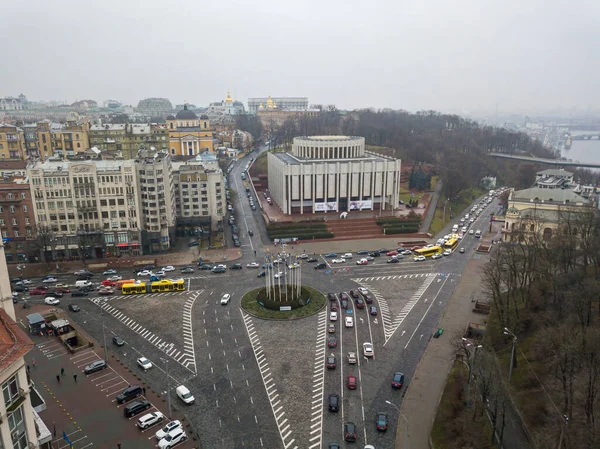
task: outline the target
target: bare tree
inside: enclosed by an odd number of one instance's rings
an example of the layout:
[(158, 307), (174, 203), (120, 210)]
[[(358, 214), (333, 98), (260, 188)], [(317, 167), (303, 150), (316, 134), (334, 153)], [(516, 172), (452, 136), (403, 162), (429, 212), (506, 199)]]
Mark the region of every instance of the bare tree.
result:
[(48, 264), (50, 263), (50, 260), (46, 260), (45, 253), (48, 249), (49, 246), (51, 249), (55, 242), (56, 238), (56, 234), (50, 226), (42, 226), (37, 226), (35, 231), (36, 237), (34, 243), (36, 250), (40, 255), (40, 259)]

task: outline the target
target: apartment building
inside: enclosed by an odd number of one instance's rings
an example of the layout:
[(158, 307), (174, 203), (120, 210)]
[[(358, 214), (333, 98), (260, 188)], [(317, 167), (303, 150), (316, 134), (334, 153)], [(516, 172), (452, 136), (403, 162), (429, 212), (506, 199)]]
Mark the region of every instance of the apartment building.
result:
[(14, 307), (11, 297), (11, 289), (9, 281), (9, 276), (4, 255), (4, 248), (0, 240), (0, 354), (0, 385), (2, 389), (3, 399), (0, 403), (0, 448), (26, 449), (31, 448), (49, 448), (52, 434), (32, 406), (30, 395), (32, 384), (28, 378), (24, 357), (34, 346), (33, 342), (17, 323)]
[(212, 231), (219, 230), (224, 217), (225, 191), (225, 182), (223, 173), (214, 157), (212, 160), (204, 160), (201, 156), (188, 161), (173, 163), (173, 177), (175, 186), (176, 198), (177, 234), (183, 235), (200, 228), (207, 231), (209, 226)]
[(38, 161), (28, 164), (27, 171), (30, 185), (38, 243), (42, 248), (42, 256), (44, 260), (62, 260), (100, 258), (117, 255), (137, 255), (141, 253), (141, 242), (142, 219), (138, 198), (138, 184), (135, 161), (109, 160), (72, 162), (48, 160), (44, 162)]
[(99, 125), (91, 125), (89, 132), (90, 147), (96, 147), (101, 150), (112, 152), (122, 151), (122, 143), (125, 138), (126, 130), (126, 124), (103, 124)]
[(142, 243), (144, 254), (148, 254), (169, 249), (175, 243), (175, 218), (176, 214), (175, 201), (175, 194), (171, 158), (168, 151), (145, 149), (139, 151), (135, 161), (135, 169), (139, 186), (138, 193), (138, 202), (142, 217), (141, 226), (142, 230)]
[(7, 262), (24, 262), (28, 260), (34, 261), (36, 259), (30, 258), (36, 256), (34, 243), (35, 237), (35, 224), (33, 206), (31, 198), (31, 193), (28, 181), (26, 178), (0, 179), (0, 231), (4, 242)]
[(0, 161), (11, 161), (24, 160), (25, 158), (24, 139), (23, 130), (15, 126), (4, 123), (0, 123)]
[(138, 151), (144, 149), (149, 149), (153, 147), (158, 150), (167, 150), (169, 141), (169, 134), (165, 125), (147, 124), (116, 124), (114, 125), (93, 125), (90, 129), (90, 144), (102, 151), (113, 152), (121, 156), (125, 159), (134, 159)]
[(74, 157), (83, 153), (90, 148), (89, 135), (89, 130), (90, 126), (88, 122), (82, 123), (78, 123), (74, 121), (68, 121), (65, 125), (54, 124), (53, 129), (51, 126), (53, 155), (56, 157), (67, 158)]

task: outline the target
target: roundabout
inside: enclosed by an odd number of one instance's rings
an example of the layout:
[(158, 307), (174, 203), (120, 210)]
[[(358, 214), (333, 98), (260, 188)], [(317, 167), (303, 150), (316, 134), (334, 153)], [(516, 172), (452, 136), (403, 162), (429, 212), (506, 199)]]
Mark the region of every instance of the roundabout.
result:
[(267, 295), (267, 288), (262, 287), (251, 290), (244, 294), (241, 301), (241, 307), (244, 311), (253, 316), (259, 318), (277, 320), (291, 320), (303, 318), (311, 316), (317, 313), (324, 308), (326, 301), (325, 295), (312, 287), (304, 286), (300, 288), (299, 294), (292, 294), (297, 292), (297, 289), (290, 286), (282, 286), (280, 290), (277, 286), (271, 290), (271, 296)]

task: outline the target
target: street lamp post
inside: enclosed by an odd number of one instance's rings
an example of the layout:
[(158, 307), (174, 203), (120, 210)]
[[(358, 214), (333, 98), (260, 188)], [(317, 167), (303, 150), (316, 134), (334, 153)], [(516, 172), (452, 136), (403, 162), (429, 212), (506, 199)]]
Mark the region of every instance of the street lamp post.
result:
[(468, 409), (471, 406), (470, 399), (471, 384), (472, 382), (474, 365), (478, 350), (482, 348), (482, 345), (475, 345), (466, 338), (462, 338), (463, 342), (466, 347), (473, 346), (475, 350), (472, 357), (470, 357), (469, 372), (469, 377), (467, 395), (467, 401), (466, 403)]
[(397, 410), (399, 414), (402, 418), (403, 419), (405, 428), (404, 441), (403, 445), (404, 449), (408, 449), (409, 448), (408, 443), (409, 434), (408, 427), (408, 423), (406, 418), (404, 415), (396, 405), (391, 402), (387, 400), (386, 399), (385, 403), (393, 407)]
[(103, 309), (101, 309), (101, 315), (102, 333), (103, 337), (104, 355), (104, 360), (108, 363), (107, 347), (106, 342), (105, 329), (104, 320), (104, 316)]
[(168, 364), (169, 360), (161, 358), (161, 359), (165, 364), (165, 368), (167, 380), (167, 389), (168, 409), (168, 414), (169, 420), (171, 417), (171, 407), (170, 386), (170, 381), (169, 377)]
[(515, 349), (517, 341), (517, 339), (516, 335), (507, 328), (505, 326), (503, 334), (508, 335), (509, 335), (513, 337), (511, 356), (511, 360), (510, 364), (508, 380), (509, 384), (510, 384), (512, 376), (513, 366), (514, 368), (515, 353)]

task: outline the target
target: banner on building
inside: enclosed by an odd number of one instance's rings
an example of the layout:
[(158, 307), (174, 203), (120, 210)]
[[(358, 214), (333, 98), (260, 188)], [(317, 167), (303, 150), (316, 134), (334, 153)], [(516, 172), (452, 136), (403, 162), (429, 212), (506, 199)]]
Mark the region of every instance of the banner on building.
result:
[(368, 210), (372, 209), (372, 201), (370, 200), (366, 200), (362, 201), (351, 201), (349, 204), (349, 210), (361, 210), (368, 209)]
[(315, 212), (326, 212), (324, 211), (331, 212), (337, 212), (338, 208), (337, 202), (333, 201), (335, 202), (327, 202), (315, 203)]

